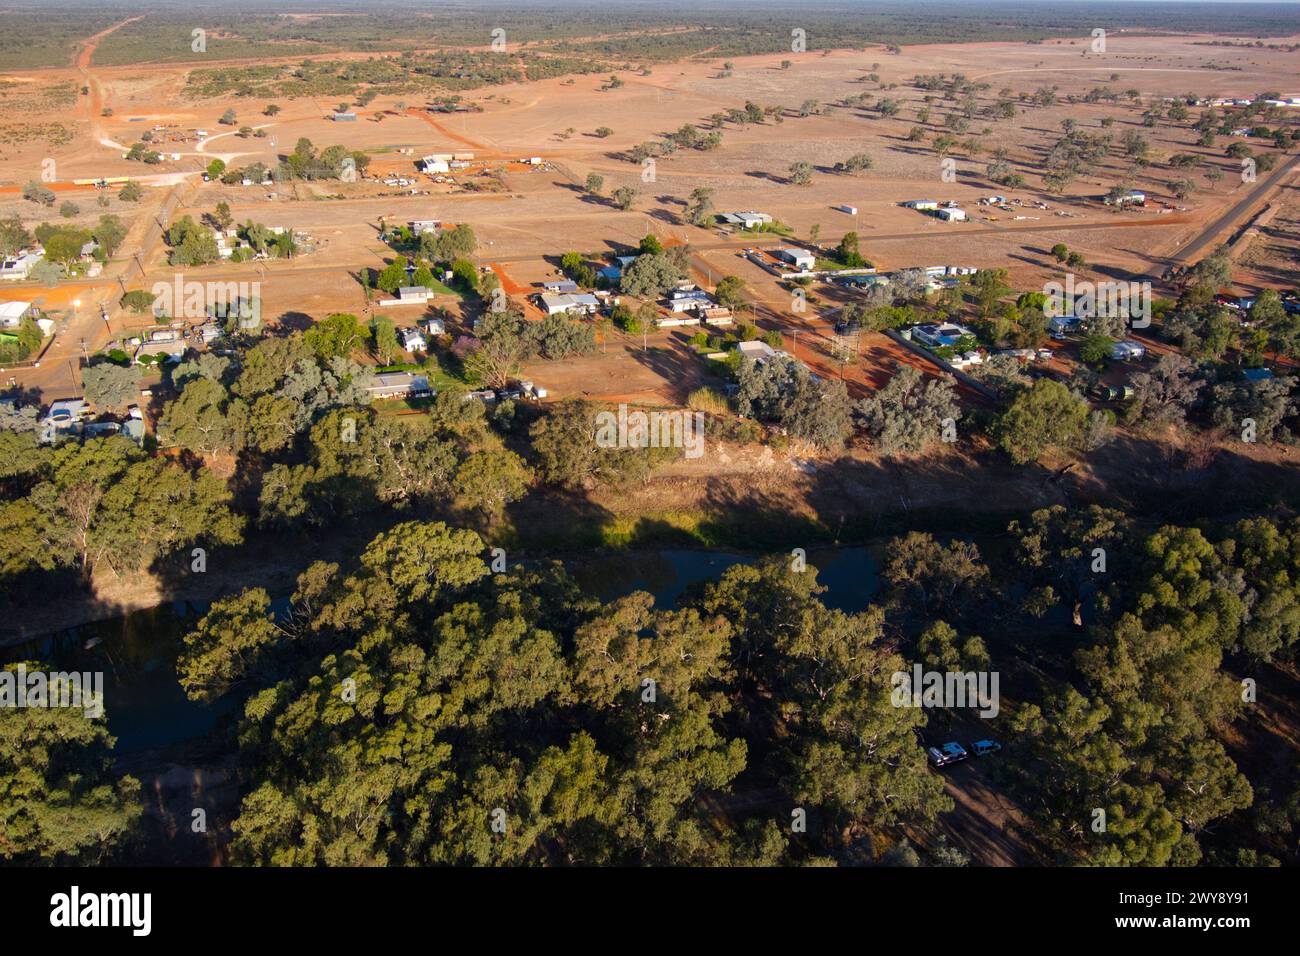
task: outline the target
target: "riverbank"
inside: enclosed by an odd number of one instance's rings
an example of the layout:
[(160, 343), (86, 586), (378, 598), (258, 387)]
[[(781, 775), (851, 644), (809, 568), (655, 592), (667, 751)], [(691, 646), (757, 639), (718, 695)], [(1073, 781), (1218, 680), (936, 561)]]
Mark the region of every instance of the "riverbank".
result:
[(600, 554), (612, 557), (640, 549), (689, 548), (759, 553), (865, 544), (914, 530), (979, 537), (1003, 533), (1010, 521), (1042, 506), (1098, 504), (1118, 508), (1149, 522), (1200, 523), (1277, 505), (1300, 506), (1300, 484), (1294, 481), (1293, 450), (1217, 445), (1192, 435), (1158, 439), (1122, 435), (1081, 464), (1067, 458), (1019, 469), (991, 449), (946, 449), (918, 460), (881, 460), (856, 448), (833, 461), (803, 458), (759, 445), (719, 446), (714, 455), (677, 461), (643, 484), (586, 491), (536, 489), (490, 527), (473, 515), (386, 510), (314, 531), (289, 534), (253, 531), (240, 548), (210, 551), (202, 574), (191, 571), (188, 552), (146, 573), (120, 577), (108, 572), (97, 576), (90, 591), (63, 588), (58, 599), (23, 607), (0, 607), (0, 647), (175, 601), (208, 602), (255, 585), (283, 595), (293, 592), (297, 576), (316, 560), (350, 562), (375, 535), (403, 520), (434, 519), (477, 529), (490, 545), (505, 548), (510, 559)]

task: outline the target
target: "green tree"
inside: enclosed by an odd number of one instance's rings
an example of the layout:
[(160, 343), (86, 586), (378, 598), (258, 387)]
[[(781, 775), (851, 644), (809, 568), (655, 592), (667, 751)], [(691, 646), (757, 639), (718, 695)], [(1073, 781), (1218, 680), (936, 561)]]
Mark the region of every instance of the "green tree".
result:
[(232, 687), (265, 669), (269, 653), (285, 636), (274, 621), (270, 610), (271, 600), (264, 588), (254, 588), (216, 602), (184, 638), (185, 649), (177, 660), (178, 680), (190, 699), (208, 703), (222, 696)]
[(530, 476), (527, 467), (519, 456), (509, 450), (475, 452), (464, 459), (456, 471), (456, 488), (469, 506), (481, 512), (491, 521), (498, 518), (506, 505), (524, 496)]
[(323, 320), (315, 324), (304, 332), (303, 339), (319, 359), (327, 361), (334, 358), (345, 358), (368, 344), (369, 338), (368, 331), (355, 315), (350, 313), (332, 313)]
[(1071, 447), (1082, 438), (1089, 410), (1086, 402), (1075, 397), (1064, 384), (1048, 379), (1038, 379), (1033, 385), (1016, 396), (995, 422), (993, 431), (998, 444), (1017, 465), (1035, 462), (1051, 447)]
[[(95, 865), (112, 856), (136, 831), (142, 812), (139, 782), (130, 776), (114, 774), (112, 751), (116, 742), (101, 719), (88, 719), (80, 707), (0, 707), (0, 859), (11, 865)], [(43, 669), (41, 664), (28, 662), (28, 671)], [(7, 664), (3, 670), (12, 673), (17, 665)]]
[(83, 391), (85, 399), (98, 407), (108, 409), (117, 409), (139, 399), (139, 372), (132, 366), (122, 366), (112, 362), (101, 361), (87, 366), (82, 370)]

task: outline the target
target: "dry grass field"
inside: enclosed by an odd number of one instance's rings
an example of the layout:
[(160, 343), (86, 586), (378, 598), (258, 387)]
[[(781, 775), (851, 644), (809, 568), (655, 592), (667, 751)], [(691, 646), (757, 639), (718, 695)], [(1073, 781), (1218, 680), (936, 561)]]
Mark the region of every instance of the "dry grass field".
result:
[[(281, 98), (272, 117), (260, 97), (191, 98), (193, 65), (96, 67), (92, 39), (69, 67), (0, 75), (0, 92), (11, 108), (0, 128), (0, 217), (57, 218), (21, 199), (20, 190), (53, 160), (55, 194), (80, 206), (72, 221), (89, 225), (106, 211), (134, 220), (133, 233), (103, 277), (23, 290), (23, 295), (52, 307), (79, 299), (81, 315), (69, 315), (66, 338), (94, 349), (139, 321), (115, 307), (120, 291), (171, 278), (157, 219), (204, 214), (224, 200), (236, 219), (304, 231), (316, 241), (314, 254), (292, 260), (192, 268), (192, 277), (260, 281), (266, 316), (294, 324), (367, 307), (357, 270), (381, 267), (392, 252), (378, 239), (379, 222), (429, 218), (471, 225), (479, 238), (478, 261), (499, 271), (517, 300), (556, 273), (559, 254), (571, 250), (600, 255), (632, 247), (646, 233), (691, 244), (693, 274), (706, 285), (732, 273), (744, 279), (760, 326), (809, 330), (809, 358), (817, 357), (818, 316), (790, 313), (788, 292), (738, 253), (751, 244), (778, 245), (782, 237), (735, 235), (685, 224), (682, 213), (691, 190), (706, 186), (718, 211), (758, 209), (789, 226), (791, 240), (833, 247), (848, 230), (859, 233), (863, 254), (881, 270), (939, 264), (1006, 268), (1016, 288), (1035, 288), (1058, 274), (1048, 250), (1059, 241), (1080, 252), (1096, 272), (1117, 277), (1157, 276), (1167, 260), (1265, 182), (1243, 183), (1223, 146), (1201, 147), (1188, 123), (1143, 126), (1144, 103), (1193, 91), (1201, 97), (1251, 96), (1264, 89), (1295, 93), (1294, 55), (1279, 49), (1208, 45), (1208, 36), (1110, 36), (1105, 54), (1089, 53), (1087, 39), (913, 46), (896, 55), (879, 48), (734, 58), (731, 68), (699, 58), (618, 74), (623, 85), (609, 89), (606, 75), (581, 75), (499, 85), (465, 94), (482, 111), (432, 115), (418, 98), (378, 95), (348, 124), (329, 119), (338, 98)], [(274, 164), (304, 136), (319, 148), (337, 144), (371, 155), (370, 175), (355, 183), (323, 182), (244, 186), (199, 182), (199, 173), (215, 157), (233, 166)], [(637, 393), (680, 402), (687, 379), (661, 377), (692, 364), (678, 337), (658, 333), (657, 342), (675, 361), (647, 363), (628, 342), (585, 361), (609, 370), (575, 377), (555, 369), (556, 394), (607, 391), (594, 383), (610, 377), (609, 394)], [(1151, 165), (1137, 170), (1117, 150), (1058, 196), (1043, 191), (1040, 161), (1065, 124), (1120, 137), (1133, 130), (1149, 140)], [(952, 105), (935, 96), (927, 124), (917, 121), (928, 95), (911, 80), (927, 74), (960, 74), (987, 87), (978, 95), (982, 105), (1008, 99), (1018, 107), (1014, 118), (973, 117), (944, 166), (932, 145)], [(785, 110), (757, 124), (722, 123), (722, 144), (711, 151), (684, 149), (657, 158), (650, 176), (627, 153), (690, 123), (708, 131), (712, 117), (750, 102)], [(416, 172), (420, 155), (472, 151), (473, 163), (443, 184)], [(131, 176), (147, 186), (143, 203), (131, 204), (71, 181), (100, 176)], [(1196, 153), (1203, 163), (1191, 196), (1174, 200), (1167, 183), (1183, 174), (1162, 164), (1174, 153)], [(915, 197), (959, 201), (970, 213), (969, 223), (944, 223), (899, 205)], [(1145, 189), (1152, 200), (1145, 209), (1116, 212), (1096, 200), (1122, 180)], [(21, 371), (24, 385), (53, 393), (75, 387), (64, 369)], [(862, 387), (877, 386), (895, 358), (867, 347), (857, 372)], [(1015, 190), (993, 185), (985, 171), (999, 148), (1026, 185)], [(150, 167), (123, 157), (146, 129), (163, 159)], [(605, 197), (624, 184), (639, 190), (633, 208), (621, 212)], [(870, 171), (836, 173), (834, 163), (863, 152), (872, 158)], [(1013, 214), (976, 205), (990, 193), (1023, 201)], [(1251, 273), (1262, 281), (1285, 279), (1286, 264), (1276, 260)], [(815, 169), (807, 186), (790, 182), (790, 166), (802, 161)], [(581, 186), (591, 172), (603, 177), (602, 198)], [(1099, 87), (1121, 93), (1114, 101), (1084, 102)], [(1285, 252), (1258, 243), (1254, 255), (1286, 260)], [(1036, 92), (1053, 89), (1055, 103), (1034, 106)], [(886, 98), (899, 105), (888, 118), (873, 106)], [(414, 185), (394, 188), (379, 179), (406, 176)], [(833, 105), (869, 93), (867, 105)], [(237, 114), (234, 127), (217, 122), (228, 109)], [(437, 303), (457, 315), (462, 303), (453, 299)], [(110, 311), (109, 325), (96, 320), (100, 304)], [(925, 129), (922, 142), (908, 141), (915, 126)], [(544, 166), (518, 163), (539, 156)]]

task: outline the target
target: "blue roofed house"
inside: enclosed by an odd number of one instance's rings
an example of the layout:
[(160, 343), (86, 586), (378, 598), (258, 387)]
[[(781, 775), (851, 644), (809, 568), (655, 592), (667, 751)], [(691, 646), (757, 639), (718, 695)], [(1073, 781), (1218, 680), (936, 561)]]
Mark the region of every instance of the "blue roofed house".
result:
[(911, 327), (911, 339), (932, 348), (952, 347), (965, 336), (974, 336), (970, 329), (957, 323), (945, 322), (941, 323), (926, 323)]
[(623, 271), (638, 257), (630, 256), (619, 256), (615, 257), (612, 263), (598, 270), (598, 274), (612, 283), (620, 282)]

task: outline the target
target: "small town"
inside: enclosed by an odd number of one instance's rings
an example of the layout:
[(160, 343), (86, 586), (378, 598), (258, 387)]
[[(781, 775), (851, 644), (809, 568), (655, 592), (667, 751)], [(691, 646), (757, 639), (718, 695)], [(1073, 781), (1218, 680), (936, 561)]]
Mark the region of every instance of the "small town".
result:
[[(924, 16), (891, 3), (592, 5), (300, 5), (212, 10), (70, 0), (68, 8), (6, 10), (0, 150), (0, 868), (184, 871), (213, 868), (989, 868), (1051, 874), (1025, 900), (1086, 893), (1108, 933), (1157, 911), (1183, 927), (1250, 927), (1246, 886), (1212, 877), (1300, 865), (1300, 11), (1289, 3), (962, 4)], [(1178, 868), (1201, 890), (1241, 889), (1195, 914), (1170, 895), (1145, 908), (1071, 881), (1092, 870)], [(968, 880), (980, 908), (996, 906), (996, 889)], [(69, 895), (51, 926), (79, 926)], [(1113, 882), (1131, 896), (1160, 884)]]

